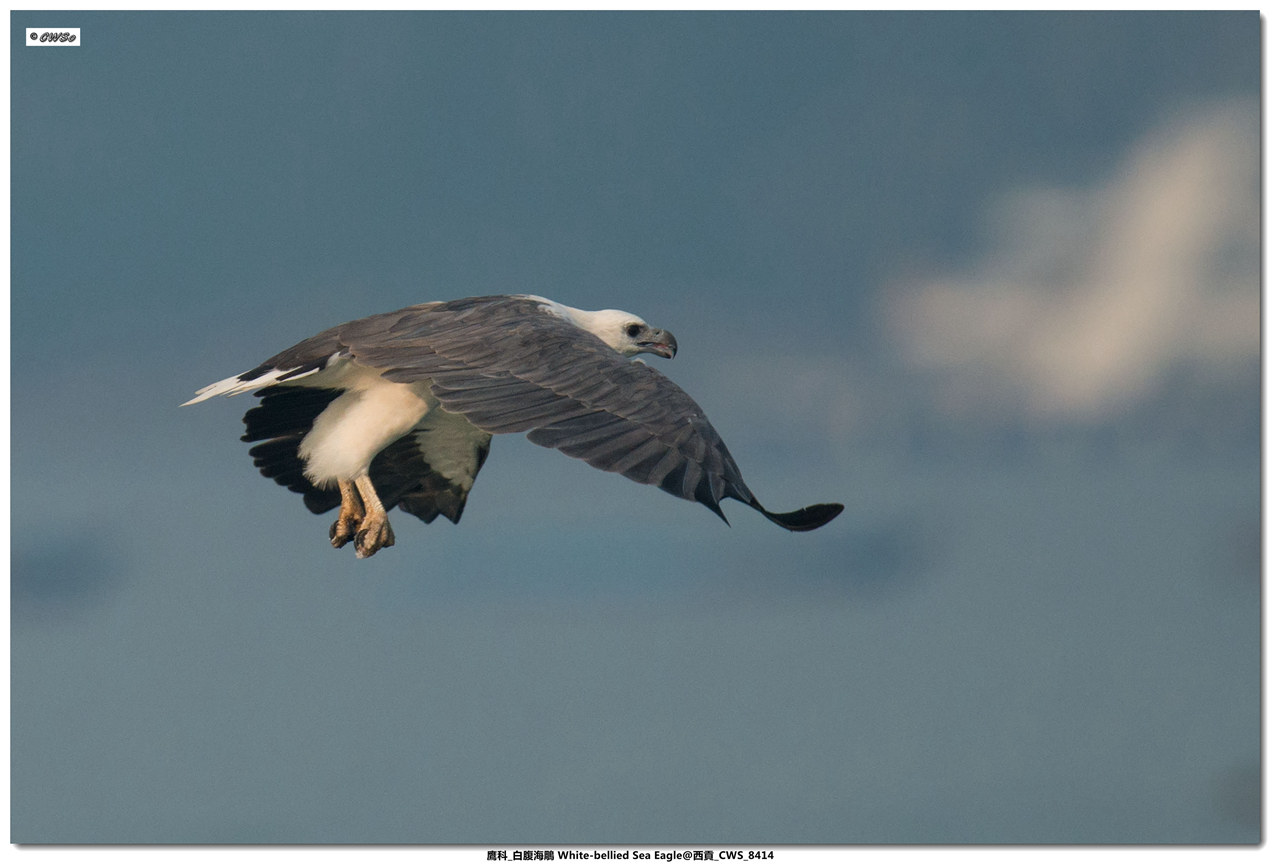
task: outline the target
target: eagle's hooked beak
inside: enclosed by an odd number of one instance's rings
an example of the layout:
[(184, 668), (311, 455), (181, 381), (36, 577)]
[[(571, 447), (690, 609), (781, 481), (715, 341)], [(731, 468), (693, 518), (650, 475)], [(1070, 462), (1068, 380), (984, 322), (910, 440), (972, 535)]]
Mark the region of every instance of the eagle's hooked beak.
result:
[(651, 330), (648, 338), (636, 344), (642, 352), (652, 353), (670, 360), (675, 357), (677, 352), (677, 343), (675, 337), (668, 330)]

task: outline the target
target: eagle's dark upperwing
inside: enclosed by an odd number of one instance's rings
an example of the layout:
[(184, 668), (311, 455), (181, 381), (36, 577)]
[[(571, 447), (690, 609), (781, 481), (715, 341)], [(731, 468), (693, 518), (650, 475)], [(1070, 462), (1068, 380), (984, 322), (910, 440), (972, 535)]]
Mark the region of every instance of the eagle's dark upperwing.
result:
[(644, 364), (628, 360), (596, 337), (532, 299), (503, 296), (427, 304), (355, 321), (322, 333), (265, 363), (280, 368), (300, 367), (339, 352), (364, 366), (382, 370), (382, 377), (403, 384), (430, 380), (430, 390), (447, 411), (463, 415), (471, 424), (489, 433), (527, 432), (529, 440), (685, 499), (701, 502), (724, 520), (719, 502), (726, 497), (738, 499), (790, 531), (808, 531), (826, 524), (843, 510), (842, 504), (819, 504), (788, 513), (767, 512), (750, 491), (726, 446), (694, 400), (662, 374)]

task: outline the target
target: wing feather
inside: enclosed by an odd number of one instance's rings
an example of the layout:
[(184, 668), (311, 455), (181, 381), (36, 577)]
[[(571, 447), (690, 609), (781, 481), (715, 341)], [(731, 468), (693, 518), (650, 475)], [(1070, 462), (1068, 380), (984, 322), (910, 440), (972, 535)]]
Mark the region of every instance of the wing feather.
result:
[(490, 433), (523, 432), (536, 444), (561, 450), (594, 466), (703, 504), (719, 514), (718, 500), (730, 496), (752, 505), (755, 501), (723, 442), (696, 402), (668, 378), (646, 365), (627, 360), (590, 333), (551, 312), (536, 300), (513, 297), (490, 297), (430, 304), (364, 320), (340, 329), (338, 336), (345, 351), (362, 364), (384, 369), (383, 376), (399, 382), (430, 381), (432, 392), (446, 410), (465, 416), (473, 425)]

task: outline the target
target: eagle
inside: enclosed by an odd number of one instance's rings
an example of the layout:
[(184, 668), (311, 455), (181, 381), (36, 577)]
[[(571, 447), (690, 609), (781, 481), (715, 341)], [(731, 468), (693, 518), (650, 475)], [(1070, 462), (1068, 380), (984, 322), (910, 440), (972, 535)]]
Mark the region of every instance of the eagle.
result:
[(294, 345), (247, 371), (201, 388), (185, 405), (251, 391), (261, 401), (244, 415), (244, 441), (256, 444), (248, 452), (263, 475), (301, 495), (308, 510), (318, 514), (340, 508), (328, 534), (335, 549), (353, 541), (356, 557), (366, 558), (396, 542), (386, 511), (397, 507), (429, 524), (440, 514), (457, 524), (494, 434), (522, 432), (533, 442), (705, 506), (728, 524), (719, 502), (733, 497), (790, 531), (809, 531), (827, 524), (844, 509), (840, 503), (817, 504), (784, 514), (767, 511), (750, 491), (727, 448), (697, 403), (672, 381), (637, 358), (644, 353), (674, 359), (678, 343), (669, 331), (652, 327), (636, 315), (613, 309), (586, 312), (535, 295), (496, 295), (426, 303), (341, 324)]

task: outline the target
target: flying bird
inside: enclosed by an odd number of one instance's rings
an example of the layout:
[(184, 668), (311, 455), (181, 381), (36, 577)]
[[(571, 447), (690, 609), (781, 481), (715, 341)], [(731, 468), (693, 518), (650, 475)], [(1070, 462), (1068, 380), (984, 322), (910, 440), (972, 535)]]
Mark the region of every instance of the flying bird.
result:
[(430, 524), (440, 514), (457, 524), (495, 433), (527, 432), (529, 440), (707, 507), (728, 524), (718, 502), (732, 497), (793, 532), (822, 527), (843, 511), (843, 504), (817, 504), (784, 514), (767, 511), (747, 487), (728, 449), (694, 400), (661, 373), (633, 359), (644, 353), (672, 359), (678, 350), (674, 335), (620, 310), (583, 311), (532, 295), (500, 295), (427, 303), (346, 323), (314, 335), (245, 372), (202, 388), (186, 405), (251, 391), (262, 401), (245, 414), (243, 441), (258, 443), (248, 451), (263, 475), (300, 494), (312, 513), (340, 509), (328, 535), (335, 549), (354, 541), (356, 556), (363, 559), (396, 542), (386, 512), (396, 506)]

